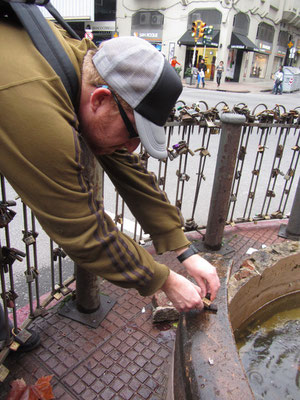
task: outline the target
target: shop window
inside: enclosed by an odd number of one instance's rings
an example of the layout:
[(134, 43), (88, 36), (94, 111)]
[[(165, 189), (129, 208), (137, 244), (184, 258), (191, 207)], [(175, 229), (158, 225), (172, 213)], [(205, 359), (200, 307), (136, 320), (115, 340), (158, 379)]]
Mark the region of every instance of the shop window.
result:
[(268, 61), (269, 56), (268, 55), (260, 54), (255, 53), (253, 59), (251, 68), (250, 77), (257, 78), (261, 78), (261, 79), (265, 78)]

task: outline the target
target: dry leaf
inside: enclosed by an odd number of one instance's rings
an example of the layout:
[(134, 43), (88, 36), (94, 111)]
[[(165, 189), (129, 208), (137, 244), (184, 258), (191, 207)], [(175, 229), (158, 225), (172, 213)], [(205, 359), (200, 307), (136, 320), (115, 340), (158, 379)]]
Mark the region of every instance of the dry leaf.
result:
[(11, 390), (6, 400), (50, 400), (54, 399), (52, 388), (50, 382), (52, 378), (52, 374), (51, 376), (44, 376), (38, 379), (34, 385), (27, 385), (23, 379), (14, 380), (11, 384)]

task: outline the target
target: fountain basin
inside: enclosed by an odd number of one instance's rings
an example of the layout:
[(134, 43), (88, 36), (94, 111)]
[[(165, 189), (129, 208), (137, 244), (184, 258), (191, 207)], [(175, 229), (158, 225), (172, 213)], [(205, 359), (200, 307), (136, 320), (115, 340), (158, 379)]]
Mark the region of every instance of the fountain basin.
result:
[(186, 313), (181, 315), (177, 331), (174, 355), (173, 378), (173, 392), (171, 398), (176, 400), (193, 399), (209, 400), (214, 399), (233, 400), (243, 398), (250, 400), (255, 398), (251, 389), (239, 356), (234, 337), (233, 332), (254, 313), (266, 304), (282, 296), (300, 291), (300, 243), (287, 241), (254, 253), (246, 260), (242, 264), (238, 271), (231, 275), (232, 263), (220, 256), (209, 254), (200, 254), (217, 267), (221, 281), (221, 286), (216, 303), (218, 307), (217, 315), (207, 311)]

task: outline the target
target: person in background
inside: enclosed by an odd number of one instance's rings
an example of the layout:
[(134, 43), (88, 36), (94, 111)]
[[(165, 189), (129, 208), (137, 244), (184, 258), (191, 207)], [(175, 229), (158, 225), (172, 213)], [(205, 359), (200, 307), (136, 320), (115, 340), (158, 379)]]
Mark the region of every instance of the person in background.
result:
[(175, 56), (174, 56), (171, 61), (171, 65), (174, 69), (178, 63), (179, 66), (180, 65), (182, 65), (177, 61), (177, 57)]
[(217, 83), (218, 88), (220, 85), (222, 74), (224, 71), (224, 66), (223, 61), (220, 61), (220, 62), (217, 67), (216, 69), (217, 73), (217, 78), (216, 76)]
[(283, 87), (282, 87), (284, 76), (283, 72), (283, 68), (281, 65), (278, 70), (275, 74), (275, 78), (273, 90), (272, 92), (276, 95), (279, 94), (281, 95), (283, 90)]
[(205, 86), (205, 73), (207, 69), (206, 65), (205, 64), (205, 60), (203, 59), (201, 59), (201, 61), (198, 67), (198, 74), (197, 87), (198, 89), (201, 81), (202, 85), (202, 88), (206, 87)]

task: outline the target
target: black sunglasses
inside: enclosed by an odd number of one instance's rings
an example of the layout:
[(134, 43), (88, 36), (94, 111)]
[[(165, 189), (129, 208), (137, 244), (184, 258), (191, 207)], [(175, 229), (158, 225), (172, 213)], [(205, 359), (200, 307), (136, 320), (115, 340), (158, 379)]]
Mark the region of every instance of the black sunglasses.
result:
[(110, 90), (117, 105), (122, 119), (127, 129), (129, 134), (129, 138), (135, 138), (139, 137), (134, 127), (128, 117), (124, 109), (121, 104), (116, 95), (108, 86), (104, 85), (100, 85), (96, 87), (101, 87), (106, 88)]

